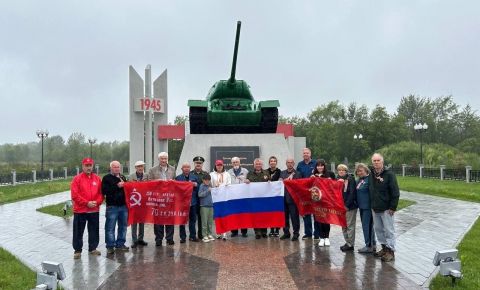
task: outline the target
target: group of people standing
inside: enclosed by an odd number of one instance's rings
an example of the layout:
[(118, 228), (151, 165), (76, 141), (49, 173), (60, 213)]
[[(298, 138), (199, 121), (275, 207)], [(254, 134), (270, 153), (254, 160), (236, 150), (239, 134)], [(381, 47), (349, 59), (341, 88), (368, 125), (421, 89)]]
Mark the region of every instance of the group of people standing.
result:
[[(254, 160), (253, 170), (249, 171), (241, 165), (241, 160), (237, 157), (231, 158), (232, 168), (226, 171), (223, 160), (217, 160), (211, 173), (203, 170), (204, 157), (198, 156), (193, 159), (194, 169), (187, 162), (181, 165), (182, 174), (175, 176), (175, 168), (168, 164), (168, 154), (162, 151), (158, 156), (159, 164), (145, 173), (145, 164), (142, 160), (135, 163), (136, 171), (127, 178), (120, 173), (120, 163), (114, 160), (110, 164), (110, 172), (101, 179), (92, 172), (93, 160), (86, 157), (82, 162), (82, 172), (73, 179), (71, 186), (74, 216), (73, 223), (73, 238), (74, 258), (81, 258), (84, 229), (88, 226), (89, 253), (93, 255), (101, 255), (97, 249), (99, 241), (99, 208), (104, 199), (106, 203), (105, 240), (108, 254), (112, 254), (116, 251), (129, 251), (129, 247), (125, 246), (128, 214), (123, 186), (126, 181), (173, 180), (193, 183), (193, 188), (188, 225), (190, 242), (209, 242), (218, 239), (228, 240), (228, 233), (217, 233), (213, 236), (213, 203), (211, 193), (212, 188), (226, 185), (255, 182), (263, 182), (315, 177), (334, 179), (344, 182), (343, 197), (346, 210), (347, 227), (342, 229), (345, 240), (345, 244), (339, 248), (345, 252), (354, 250), (356, 216), (359, 208), (365, 244), (358, 252), (366, 254), (371, 253), (385, 261), (394, 260), (395, 242), (394, 217), (399, 197), (399, 191), (395, 175), (384, 166), (383, 157), (376, 152), (372, 157), (372, 168), (360, 162), (355, 168), (356, 178), (348, 172), (348, 167), (343, 164), (337, 166), (337, 176), (327, 169), (326, 163), (324, 159), (312, 160), (310, 148), (303, 148), (303, 160), (296, 165), (293, 158), (286, 158), (286, 169), (282, 171), (277, 166), (278, 159), (272, 155), (268, 161), (268, 168), (264, 170), (263, 161), (258, 158)], [(300, 216), (296, 205), (286, 187), (284, 197), (285, 226), (281, 237), (278, 228), (254, 228), (255, 239), (278, 237), (282, 240), (298, 241), (300, 237)], [(312, 239), (317, 240), (320, 247), (330, 246), (330, 224), (317, 222), (312, 215), (303, 216), (304, 228), (303, 240)], [(174, 226), (154, 224), (155, 245), (161, 247), (164, 239), (169, 246), (174, 244)], [(144, 240), (144, 224), (132, 224), (132, 248), (148, 245)], [(180, 244), (187, 241), (186, 225), (179, 225)], [(248, 237), (248, 229), (231, 230), (230, 237), (237, 237), (240, 231), (242, 237)], [(376, 252), (376, 238), (381, 245), (382, 249)]]

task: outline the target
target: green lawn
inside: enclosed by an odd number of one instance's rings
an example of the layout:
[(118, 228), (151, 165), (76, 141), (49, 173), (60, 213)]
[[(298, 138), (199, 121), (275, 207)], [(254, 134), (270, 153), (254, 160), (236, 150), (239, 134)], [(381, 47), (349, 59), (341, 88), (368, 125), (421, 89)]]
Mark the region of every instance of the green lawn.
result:
[(37, 211), (48, 214), (65, 218), (68, 218), (72, 216), (73, 215), (72, 210), (72, 208), (68, 208), (66, 212), (66, 214), (64, 217), (64, 211), (63, 211), (65, 204), (65, 202), (63, 202), (56, 204), (47, 206), (40, 208), (37, 209)]
[[(471, 230), (467, 233), (457, 248), (462, 262), (462, 271), (464, 278), (458, 282), (455, 288), (451, 288), (451, 278), (438, 275), (433, 279), (430, 285), (430, 289), (480, 289), (480, 256), (478, 250), (480, 247), (480, 221), (478, 218)], [(417, 177), (398, 177), (399, 186), (401, 190), (416, 192), (468, 201), (476, 202), (480, 202), (480, 183), (468, 183), (461, 181), (444, 181), (429, 179), (421, 179)]]
[(398, 202), (397, 210), (400, 210), (416, 203), (416, 202), (411, 200), (405, 199), (399, 199), (399, 204)]
[(36, 273), (30, 269), (8, 252), (1, 248), (0, 249), (0, 289), (5, 290), (10, 289), (14, 290), (21, 289), (31, 289), (35, 287), (36, 283)]
[[(457, 279), (457, 285), (454, 289), (480, 289), (480, 256), (478, 252), (478, 249), (480, 245), (480, 219), (478, 219), (472, 228), (466, 235), (458, 247), (460, 258), (462, 262), (462, 269), (463, 279), (458, 281)], [(430, 288), (435, 290), (451, 288), (451, 278), (438, 275), (431, 281)]]
[(439, 196), (463, 200), (467, 201), (480, 202), (480, 183), (467, 183), (464, 181), (451, 181), (447, 180), (441, 181), (437, 179), (430, 179), (415, 177), (404, 177), (398, 176), (397, 179), (401, 190), (424, 193), (431, 195)]
[(43, 182), (24, 184), (18, 184), (15, 186), (4, 186), (0, 187), (0, 204), (9, 203), (22, 200), (43, 196), (50, 194), (55, 193), (66, 191), (70, 189), (71, 178), (66, 180), (57, 180), (53, 181)]

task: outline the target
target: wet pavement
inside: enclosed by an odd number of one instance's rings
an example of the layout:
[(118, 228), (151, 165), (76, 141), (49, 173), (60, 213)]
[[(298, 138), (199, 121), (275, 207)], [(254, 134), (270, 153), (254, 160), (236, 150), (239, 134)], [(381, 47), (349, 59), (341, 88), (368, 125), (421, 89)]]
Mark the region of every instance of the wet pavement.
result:
[[(344, 253), (338, 249), (344, 242), (340, 227), (332, 226), (330, 247), (319, 247), (311, 240), (293, 242), (276, 238), (255, 240), (251, 229), (248, 238), (237, 237), (224, 241), (218, 240), (209, 243), (197, 242), (179, 243), (178, 226), (175, 230), (175, 246), (154, 247), (153, 227), (149, 224), (145, 227), (147, 246), (134, 249), (127, 253), (117, 253), (111, 257), (106, 257), (104, 239), (104, 215), (102, 210), (100, 225), (100, 247), (103, 256), (93, 257), (84, 252), (81, 260), (73, 260), (73, 250), (71, 246), (72, 221), (40, 213), (34, 209), (50, 204), (58, 203), (69, 199), (69, 192), (0, 206), (0, 246), (11, 252), (31, 268), (38, 270), (42, 261), (51, 260), (63, 263), (68, 278), (61, 283), (68, 289), (277, 289), (420, 289), (428, 286), (429, 281), (436, 273), (432, 260), (436, 250), (455, 247), (480, 214), (480, 204), (466, 202), (413, 193), (402, 192), (401, 198), (414, 200), (418, 203), (396, 213), (397, 243), (396, 261), (386, 264), (370, 255), (364, 255), (352, 252)], [(364, 245), (359, 217), (357, 218), (356, 250)], [(130, 227), (127, 236), (127, 245), (130, 241)]]

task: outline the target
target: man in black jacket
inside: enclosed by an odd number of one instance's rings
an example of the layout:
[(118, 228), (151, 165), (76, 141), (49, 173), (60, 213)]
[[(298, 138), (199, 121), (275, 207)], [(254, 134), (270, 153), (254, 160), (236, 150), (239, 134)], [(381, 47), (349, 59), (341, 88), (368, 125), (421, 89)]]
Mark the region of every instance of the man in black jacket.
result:
[[(105, 197), (106, 203), (105, 239), (107, 250), (107, 254), (114, 254), (114, 248), (118, 251), (129, 251), (129, 249), (126, 245), (125, 247), (128, 217), (128, 210), (126, 206), (124, 188), (123, 188), (126, 178), (120, 172), (120, 164), (117, 160), (110, 163), (110, 173), (104, 176), (102, 180), (102, 192)], [(115, 228), (118, 223), (118, 233), (115, 239)]]
[(374, 212), (374, 227), (378, 242), (381, 244), (382, 248), (379, 252), (374, 253), (374, 256), (381, 257), (382, 261), (388, 262), (394, 260), (395, 242), (394, 214), (397, 208), (400, 194), (398, 185), (395, 174), (391, 171), (384, 167), (384, 160), (382, 155), (376, 152), (372, 157), (372, 163), (373, 167), (369, 179), (369, 185), (371, 205), (372, 209)]

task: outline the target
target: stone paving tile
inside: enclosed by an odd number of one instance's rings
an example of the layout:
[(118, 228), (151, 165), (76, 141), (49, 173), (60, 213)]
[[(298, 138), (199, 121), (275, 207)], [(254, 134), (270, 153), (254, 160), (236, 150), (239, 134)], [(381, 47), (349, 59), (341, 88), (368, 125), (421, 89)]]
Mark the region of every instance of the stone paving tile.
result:
[[(38, 272), (41, 268), (41, 262), (48, 260), (62, 263), (67, 276), (66, 280), (61, 283), (65, 289), (95, 289), (113, 273), (121, 265), (115, 261), (102, 257), (88, 257), (86, 248), (81, 260), (73, 260), (73, 251), (71, 243), (71, 221), (39, 212), (35, 209), (48, 205), (60, 203), (70, 199), (70, 192), (65, 192), (0, 206), (0, 246), (14, 255), (33, 270)], [(44, 229), (53, 229), (59, 236), (50, 234)]]
[[(84, 251), (81, 260), (73, 260), (71, 243), (72, 233), (72, 221), (36, 212), (36, 208), (69, 200), (69, 192), (29, 200), (0, 206), (0, 246), (8, 250), (33, 269), (38, 270), (42, 260), (53, 260), (63, 263), (68, 278), (62, 283), (66, 289), (95, 289), (101, 285), (101, 289), (134, 289), (141, 285), (142, 289), (157, 289), (160, 284), (166, 288), (193, 289), (238, 289), (279, 289), (290, 288), (323, 289), (416, 289), (427, 286), (435, 271), (432, 261), (435, 251), (456, 246), (480, 213), (480, 204), (465, 202), (402, 191), (401, 198), (415, 200), (416, 204), (396, 213), (397, 245), (396, 262), (383, 263), (369, 255), (354, 253), (343, 253), (338, 249), (344, 242), (340, 227), (332, 225), (331, 238), (332, 247), (319, 248), (313, 241), (294, 242), (271, 239), (257, 241), (253, 239), (253, 231), (248, 239), (236, 238), (223, 242), (178, 244), (178, 226), (175, 231), (176, 246), (153, 247), (153, 226), (145, 225), (146, 239), (151, 244), (147, 247), (137, 249), (107, 259), (105, 255), (104, 232), (104, 206), (100, 216), (100, 245), (101, 257), (91, 257)], [(355, 249), (363, 247), (363, 236), (359, 216), (357, 217)], [(150, 284), (138, 277), (155, 277)], [(161, 284), (173, 278), (176, 283)], [(130, 240), (130, 227), (127, 233), (127, 245)], [(87, 248), (86, 235), (84, 243)]]

